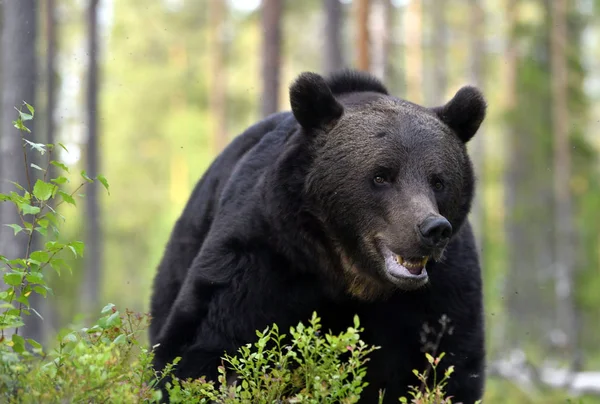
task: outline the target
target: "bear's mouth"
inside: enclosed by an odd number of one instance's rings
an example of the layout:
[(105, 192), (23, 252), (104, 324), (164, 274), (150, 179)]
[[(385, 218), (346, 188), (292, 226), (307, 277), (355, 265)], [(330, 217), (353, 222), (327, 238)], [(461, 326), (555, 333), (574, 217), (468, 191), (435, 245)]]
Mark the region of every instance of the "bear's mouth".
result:
[(402, 256), (393, 252), (385, 246), (381, 246), (385, 264), (385, 274), (387, 279), (398, 286), (402, 288), (412, 289), (424, 285), (428, 280), (426, 265), (429, 259), (429, 256), (411, 257)]

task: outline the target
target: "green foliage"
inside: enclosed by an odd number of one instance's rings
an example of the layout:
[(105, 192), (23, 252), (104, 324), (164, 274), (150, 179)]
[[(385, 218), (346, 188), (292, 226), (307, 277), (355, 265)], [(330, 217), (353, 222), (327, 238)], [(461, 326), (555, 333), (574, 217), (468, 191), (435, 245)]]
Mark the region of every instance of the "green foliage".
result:
[(171, 402), (202, 403), (209, 399), (225, 403), (240, 403), (244, 402), (265, 403), (281, 402), (296, 403), (357, 403), (366, 384), (364, 380), (367, 371), (364, 366), (367, 361), (367, 355), (378, 348), (368, 346), (360, 338), (359, 319), (355, 318), (354, 325), (338, 335), (328, 334), (322, 337), (320, 321), (315, 312), (306, 327), (301, 323), (290, 329), (291, 340), (286, 344), (286, 335), (280, 333), (276, 325), (257, 333), (258, 339), (254, 344), (248, 344), (240, 348), (238, 357), (225, 355), (224, 361), (237, 378), (237, 382), (229, 385), (225, 364), (219, 368), (220, 387), (216, 388), (202, 379), (198, 381), (175, 381), (169, 388)]
[[(0, 340), (4, 341), (10, 334), (10, 340), (3, 342), (16, 353), (23, 353), (28, 346), (34, 349), (39, 345), (36, 341), (30, 340), (25, 341), (19, 334), (19, 328), (24, 325), (23, 315), (30, 315), (31, 311), (40, 316), (30, 305), (29, 300), (33, 292), (45, 296), (53, 291), (47, 284), (48, 271), (52, 270), (58, 273), (63, 269), (71, 269), (63, 258), (63, 252), (70, 251), (76, 257), (82, 257), (84, 253), (84, 243), (80, 241), (57, 242), (60, 221), (64, 219), (57, 210), (63, 202), (75, 205), (74, 195), (86, 184), (95, 181), (82, 172), (83, 182), (70, 193), (60, 188), (70, 180), (66, 177), (61, 175), (55, 178), (49, 178), (50, 166), (61, 168), (65, 172), (69, 171), (65, 165), (53, 159), (54, 145), (34, 143), (24, 137), (31, 132), (25, 123), (34, 119), (35, 109), (24, 101), (27, 112), (17, 108), (18, 115), (13, 124), (19, 131), (22, 141), (24, 169), (27, 173), (27, 184), (13, 183), (16, 190), (6, 194), (0, 194), (0, 203), (12, 203), (17, 211), (21, 222), (4, 224), (13, 229), (15, 237), (21, 233), (25, 233), (27, 249), (24, 257), (10, 257), (0, 254), (0, 272), (6, 288), (0, 292)], [(45, 168), (33, 164), (29, 165), (27, 148), (47, 156), (47, 164)], [(43, 249), (32, 251), (33, 239), (36, 234), (44, 239)], [(29, 166), (42, 173), (34, 184), (29, 174)], [(108, 182), (101, 176), (97, 179), (108, 189)], [(54, 202), (59, 195), (61, 200)]]
[(56, 348), (46, 354), (39, 345), (32, 344), (32, 353), (24, 351), (17, 354), (5, 344), (0, 344), (0, 401), (8, 403), (58, 403), (69, 402), (76, 403), (99, 402), (157, 402), (161, 393), (153, 388), (152, 381), (154, 376), (150, 366), (152, 356), (149, 350), (140, 344), (138, 336), (149, 325), (149, 317), (128, 311), (121, 313), (112, 305), (107, 305), (102, 311), (102, 315), (94, 326), (76, 331), (64, 330), (58, 334)]

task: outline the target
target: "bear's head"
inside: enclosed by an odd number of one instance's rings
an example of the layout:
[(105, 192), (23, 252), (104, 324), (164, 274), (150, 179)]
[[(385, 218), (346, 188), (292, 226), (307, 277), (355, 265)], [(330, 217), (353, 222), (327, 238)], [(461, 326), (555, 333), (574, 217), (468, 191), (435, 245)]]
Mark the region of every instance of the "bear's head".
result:
[(293, 113), (301, 128), (302, 136), (306, 136), (312, 158), (305, 181), (304, 192), (311, 211), (330, 235), (336, 247), (350, 293), (360, 298), (371, 299), (396, 288), (407, 290), (419, 288), (428, 282), (427, 263), (443, 259), (444, 249), (466, 220), (474, 193), (474, 175), (465, 145), (477, 131), (485, 116), (486, 103), (481, 93), (474, 87), (463, 87), (443, 106), (428, 108), (391, 96), (378, 80), (365, 73), (346, 71), (326, 79), (314, 73), (302, 73), (290, 87), (290, 100)]

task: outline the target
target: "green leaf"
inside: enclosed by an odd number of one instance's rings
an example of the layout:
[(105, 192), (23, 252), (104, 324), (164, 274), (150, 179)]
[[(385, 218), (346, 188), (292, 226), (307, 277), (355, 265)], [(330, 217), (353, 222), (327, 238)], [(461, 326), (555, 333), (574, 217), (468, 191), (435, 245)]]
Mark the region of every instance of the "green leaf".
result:
[(34, 119), (32, 118), (34, 117), (30, 114), (20, 111), (19, 112), (20, 118), (22, 121), (26, 121)]
[(58, 177), (50, 180), (56, 184), (64, 184), (68, 182), (68, 180), (67, 178), (63, 176), (60, 176)]
[(103, 307), (102, 311), (101, 309), (101, 314), (107, 314), (112, 311), (115, 306), (114, 304), (110, 303)]
[(27, 267), (27, 263), (25, 259), (21, 258), (18, 258), (11, 260), (8, 262), (13, 268), (18, 267), (25, 268)]
[(68, 245), (72, 252), (77, 256), (83, 257), (84, 249), (85, 246), (83, 242), (79, 241), (74, 241), (68, 244)]
[(35, 143), (30, 141), (26, 139), (23, 139), (26, 143), (30, 145), (31, 149), (34, 149), (38, 151), (43, 155), (46, 153), (45, 145), (41, 143)]
[(61, 148), (63, 148), (68, 154), (68, 151), (66, 147), (65, 148), (64, 144), (60, 143), (58, 143)]
[(29, 301), (27, 296), (22, 295), (15, 299), (15, 301), (20, 303), (28, 307), (29, 307)]
[(37, 221), (37, 223), (38, 225), (43, 228), (47, 228), (50, 223), (49, 220), (45, 219), (46, 218), (42, 218)]
[(35, 349), (42, 349), (42, 345), (36, 341), (32, 339), (27, 339), (27, 342)]
[(103, 175), (98, 175), (97, 177), (98, 181), (100, 181), (107, 191), (110, 196), (110, 194), (109, 185), (107, 180), (106, 179)]
[(69, 172), (69, 168), (64, 164), (60, 162), (56, 161), (52, 161), (49, 163), (57, 167), (62, 169), (63, 170), (68, 173)]
[(33, 290), (40, 295), (41, 295), (44, 297), (48, 296), (47, 295), (47, 293), (50, 289), (44, 286), (40, 285), (37, 285), (33, 287)]
[[(12, 181), (10, 181), (16, 188), (22, 191), (26, 191), (25, 188), (16, 182)], [(13, 192), (11, 192), (11, 200), (15, 201), (16, 200), (19, 198), (23, 198), (17, 194)]]
[(120, 314), (117, 310), (116, 312), (112, 314), (107, 318), (106, 322), (106, 326), (109, 327), (113, 327), (119, 325), (120, 325), (121, 321)]
[(14, 351), (18, 353), (22, 353), (25, 349), (25, 341), (23, 337), (17, 334), (13, 334), (12, 337), (12, 347)]
[(87, 174), (85, 170), (82, 170), (81, 172), (81, 176), (88, 182), (92, 183), (93, 181)]
[(113, 343), (116, 344), (122, 344), (126, 342), (126, 336), (124, 334), (120, 334), (114, 339)]
[(12, 122), (14, 127), (22, 131), (29, 132), (29, 133), (31, 132), (23, 123), (21, 119), (21, 118), (18, 119)]
[(77, 336), (73, 333), (75, 332), (71, 332), (69, 333), (63, 337), (62, 342), (64, 343), (73, 342), (77, 342)]
[(32, 284), (41, 284), (45, 283), (44, 279), (43, 278), (43, 274), (40, 272), (33, 272), (26, 275), (26, 277), (27, 281)]
[(38, 179), (35, 184), (33, 190), (33, 194), (38, 200), (45, 201), (51, 198), (53, 194), (54, 190), (56, 186), (50, 183), (48, 183)]
[(24, 215), (25, 215), (29, 214), (34, 215), (40, 212), (40, 208), (36, 206), (33, 206), (27, 203), (21, 203), (23, 204), (19, 204), (19, 207), (22, 211)]
[(76, 203), (73, 197), (65, 192), (63, 191), (58, 191), (58, 193), (62, 198), (65, 202), (73, 205), (76, 206)]
[(3, 278), (5, 283), (11, 286), (17, 286), (21, 284), (23, 276), (22, 273), (10, 272), (12, 273), (6, 273)]
[(50, 254), (46, 251), (41, 250), (39, 251), (35, 251), (30, 254), (30, 259), (38, 262), (39, 263), (43, 263), (48, 261), (50, 256)]
[(16, 235), (20, 232), (23, 231), (23, 228), (20, 226), (16, 224), (6, 224), (5, 226), (12, 228), (14, 231), (14, 235)]
[(25, 101), (23, 101), (23, 102), (28, 110), (29, 110), (32, 116), (34, 116), (34, 111), (35, 111), (33, 106), (32, 106)]
[(64, 260), (57, 258), (52, 258), (49, 263), (52, 269), (54, 269), (56, 273), (60, 276), (62, 267), (65, 266), (64, 261)]

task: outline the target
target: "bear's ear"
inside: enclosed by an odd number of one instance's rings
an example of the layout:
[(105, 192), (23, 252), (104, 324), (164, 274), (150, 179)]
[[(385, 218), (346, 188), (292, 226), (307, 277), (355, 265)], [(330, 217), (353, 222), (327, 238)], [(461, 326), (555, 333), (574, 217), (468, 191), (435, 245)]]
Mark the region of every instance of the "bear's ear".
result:
[(323, 77), (315, 73), (305, 72), (300, 75), (290, 87), (290, 103), (293, 114), (298, 122), (304, 129), (309, 130), (319, 129), (327, 131), (335, 125), (344, 112), (344, 108), (336, 99)]
[(482, 93), (477, 88), (470, 86), (466, 86), (461, 88), (449, 102), (442, 106), (432, 108), (438, 117), (451, 128), (464, 143), (467, 143), (475, 134), (479, 128), (485, 117), (487, 105)]

